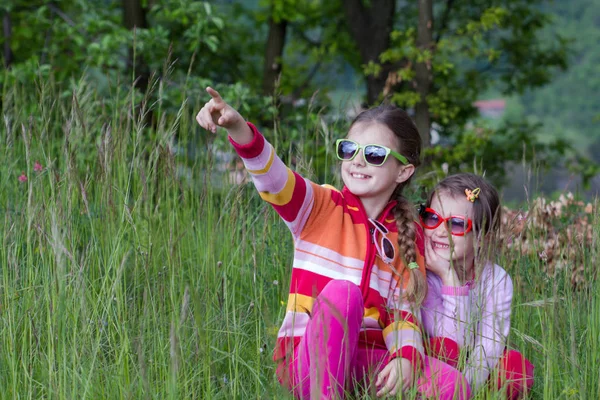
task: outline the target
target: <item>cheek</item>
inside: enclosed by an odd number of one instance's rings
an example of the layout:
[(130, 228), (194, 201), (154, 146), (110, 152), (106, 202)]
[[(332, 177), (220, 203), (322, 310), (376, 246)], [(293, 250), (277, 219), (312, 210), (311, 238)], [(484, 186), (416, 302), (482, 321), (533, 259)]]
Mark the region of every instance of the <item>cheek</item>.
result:
[(461, 237), (455, 240), (455, 244), (456, 250), (462, 254), (468, 254), (472, 252), (473, 252), (473, 243), (474, 245), (471, 235), (467, 236), (469, 237)]

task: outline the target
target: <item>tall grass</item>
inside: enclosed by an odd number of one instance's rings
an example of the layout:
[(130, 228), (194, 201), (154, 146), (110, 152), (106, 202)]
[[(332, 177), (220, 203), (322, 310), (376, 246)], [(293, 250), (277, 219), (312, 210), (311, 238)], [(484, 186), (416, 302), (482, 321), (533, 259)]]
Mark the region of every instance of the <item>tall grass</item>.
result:
[[(3, 218), (0, 236), (0, 397), (5, 398), (281, 398), (286, 396), (274, 377), (271, 351), (284, 310), (293, 244), (283, 222), (258, 198), (250, 184), (234, 185), (223, 182), (213, 152), (207, 149), (193, 118), (200, 104), (184, 103), (176, 115), (166, 114), (159, 102), (141, 102), (133, 94), (114, 89), (110, 103), (100, 98), (84, 79), (68, 92), (60, 92), (52, 81), (39, 85), (35, 93), (18, 86), (4, 88), (0, 148), (0, 208)], [(541, 272), (537, 260), (506, 252), (502, 261), (515, 280), (512, 345), (522, 350), (536, 365), (536, 383), (531, 398), (598, 398), (600, 394), (600, 288), (596, 282), (585, 291), (573, 291), (566, 277), (549, 278)], [(588, 255), (590, 274), (597, 261), (597, 248), (582, 249)], [(182, 150), (192, 146), (203, 146), (197, 158)]]

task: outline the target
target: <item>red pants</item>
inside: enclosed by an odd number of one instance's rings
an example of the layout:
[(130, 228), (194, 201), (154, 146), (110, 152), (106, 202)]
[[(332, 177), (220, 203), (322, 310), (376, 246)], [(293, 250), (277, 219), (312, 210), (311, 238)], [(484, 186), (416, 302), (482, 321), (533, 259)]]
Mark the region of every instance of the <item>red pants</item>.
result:
[[(497, 389), (505, 391), (508, 399), (520, 399), (531, 390), (534, 380), (533, 372), (534, 368), (533, 364), (523, 356), (520, 352), (513, 350), (505, 350), (503, 355), (500, 359), (498, 365), (496, 378), (490, 376), (489, 383), (492, 387), (495, 380)], [(448, 338), (436, 337), (429, 340), (429, 345), (427, 351), (429, 355), (443, 361), (453, 367), (457, 368), (460, 351), (458, 344), (453, 340)]]

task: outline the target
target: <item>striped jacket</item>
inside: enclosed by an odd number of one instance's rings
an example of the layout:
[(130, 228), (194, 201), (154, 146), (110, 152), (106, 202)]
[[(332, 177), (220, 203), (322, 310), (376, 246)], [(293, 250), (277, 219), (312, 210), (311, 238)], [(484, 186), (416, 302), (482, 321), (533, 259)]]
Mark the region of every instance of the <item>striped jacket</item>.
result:
[[(368, 219), (360, 200), (345, 188), (340, 192), (329, 186), (320, 186), (302, 177), (285, 166), (272, 147), (254, 126), (248, 123), (254, 134), (253, 140), (245, 145), (240, 145), (229, 139), (244, 163), (262, 199), (270, 203), (287, 225), (293, 236), (295, 248), (290, 287), (285, 318), (279, 331), (274, 356), (274, 361), (282, 361), (291, 354), (305, 332), (315, 298), (330, 280), (337, 279), (351, 281), (360, 288), (363, 296), (364, 314), (359, 346), (387, 349), (391, 358), (400, 356), (409, 359), (415, 367), (422, 365), (423, 348), (418, 310), (402, 297), (402, 291), (407, 285), (409, 274), (398, 255), (392, 267), (381, 260), (372, 241)], [(395, 221), (391, 212), (396, 202), (390, 202), (378, 219), (390, 232), (387, 237), (397, 246), (397, 231)], [(421, 228), (415, 223), (418, 230), (417, 249), (419, 269), (425, 274)]]

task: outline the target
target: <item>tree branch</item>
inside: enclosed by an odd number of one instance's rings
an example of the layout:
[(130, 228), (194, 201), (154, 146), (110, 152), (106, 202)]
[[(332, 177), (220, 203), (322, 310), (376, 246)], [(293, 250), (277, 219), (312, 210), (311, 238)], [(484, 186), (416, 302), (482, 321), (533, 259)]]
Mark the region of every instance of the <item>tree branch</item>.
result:
[(316, 41), (308, 37), (303, 29), (299, 29), (297, 24), (293, 23), (295, 24), (290, 24), (290, 25), (294, 31), (294, 34), (298, 35), (301, 39), (311, 46), (313, 46), (318, 47), (322, 45), (322, 41)]
[(87, 37), (87, 32), (81, 28), (77, 28), (77, 24), (66, 14), (59, 8), (53, 3), (50, 3), (47, 5), (51, 12), (57, 15), (62, 19), (69, 25), (76, 28), (79, 32), (81, 34), (85, 37)]

